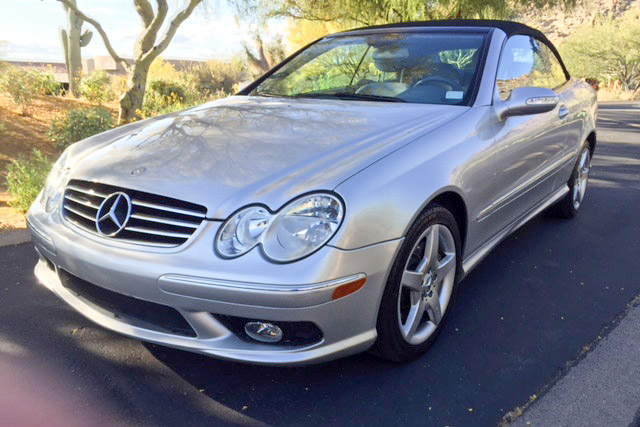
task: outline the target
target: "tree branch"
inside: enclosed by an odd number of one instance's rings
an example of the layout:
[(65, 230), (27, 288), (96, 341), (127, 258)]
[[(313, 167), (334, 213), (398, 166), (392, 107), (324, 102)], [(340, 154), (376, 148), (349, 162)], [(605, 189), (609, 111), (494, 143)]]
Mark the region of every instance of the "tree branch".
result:
[[(177, 13), (171, 21), (161, 41), (142, 56), (141, 60), (144, 61), (150, 60), (151, 61), (154, 59), (167, 48), (178, 28), (191, 14), (193, 11), (203, 0), (188, 0), (188, 4), (181, 11)], [(166, 0), (158, 0), (160, 4), (160, 1), (165, 1)]]
[(130, 67), (129, 64), (121, 57), (116, 53), (111, 44), (104, 30), (100, 24), (95, 20), (89, 17), (79, 10), (76, 5), (68, 0), (56, 0), (59, 1), (70, 9), (79, 17), (85, 21), (89, 23), (95, 28), (102, 38), (105, 46), (110, 55), (115, 61), (123, 66), (128, 71)]
[(151, 10), (151, 14), (148, 18), (148, 25), (146, 25), (144, 30), (139, 34), (134, 47), (134, 58), (138, 59), (143, 57), (146, 53), (152, 49), (156, 41), (157, 35), (165, 19), (168, 12), (167, 0), (156, 0), (157, 4), (157, 11), (154, 16), (153, 10)]
[(153, 9), (150, 4), (147, 0), (134, 0), (134, 6), (142, 21), (145, 28), (149, 26), (153, 20), (154, 14)]

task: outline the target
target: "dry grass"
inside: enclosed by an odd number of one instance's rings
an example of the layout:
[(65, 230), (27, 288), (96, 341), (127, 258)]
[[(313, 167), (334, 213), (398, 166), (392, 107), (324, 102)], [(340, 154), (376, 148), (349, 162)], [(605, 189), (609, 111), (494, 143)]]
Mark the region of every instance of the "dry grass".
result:
[(26, 229), (26, 223), (24, 214), (9, 206), (10, 198), (9, 194), (0, 192), (0, 232), (19, 229)]
[[(61, 116), (68, 110), (92, 105), (85, 101), (66, 97), (42, 96), (36, 97), (24, 115), (20, 114), (17, 108), (6, 95), (0, 95), (0, 231), (9, 229), (24, 228), (24, 215), (7, 206), (10, 199), (6, 191), (6, 178), (7, 168), (11, 161), (21, 156), (28, 156), (34, 147), (53, 159), (60, 154), (55, 148), (52, 142), (48, 140), (46, 134), (54, 118)], [(115, 105), (109, 105), (106, 107), (115, 112)]]

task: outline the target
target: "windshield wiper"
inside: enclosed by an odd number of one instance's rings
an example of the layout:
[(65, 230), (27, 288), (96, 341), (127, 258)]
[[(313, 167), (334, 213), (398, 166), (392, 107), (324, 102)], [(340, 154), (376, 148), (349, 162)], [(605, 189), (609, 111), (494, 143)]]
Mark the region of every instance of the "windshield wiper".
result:
[(295, 95), (295, 97), (323, 98), (335, 98), (351, 100), (377, 101), (392, 102), (407, 102), (406, 100), (394, 97), (388, 96), (375, 95), (365, 94), (361, 94), (345, 92), (337, 92), (335, 93), (304, 93)]

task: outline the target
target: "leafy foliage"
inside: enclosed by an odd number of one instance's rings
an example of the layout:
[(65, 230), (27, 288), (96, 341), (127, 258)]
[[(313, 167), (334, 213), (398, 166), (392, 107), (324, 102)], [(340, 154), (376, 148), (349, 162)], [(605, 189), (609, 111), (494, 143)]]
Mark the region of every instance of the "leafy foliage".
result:
[(38, 80), (35, 73), (30, 70), (23, 70), (17, 67), (7, 67), (0, 78), (0, 89), (9, 95), (16, 106), (18, 106), (22, 115), (26, 112), (32, 101), (33, 97), (39, 93), (40, 89)]
[(43, 187), (52, 165), (49, 159), (35, 148), (29, 158), (21, 157), (12, 161), (8, 166), (7, 179), (8, 192), (14, 197), (10, 205), (25, 213), (36, 198)]
[(295, 20), (291, 19), (287, 21), (286, 34), (286, 39), (289, 46), (292, 51), (296, 51), (310, 43), (328, 34), (335, 33), (348, 28), (346, 26), (333, 22), (302, 20)]
[(10, 96), (15, 105), (19, 107), (21, 113), (25, 114), (35, 95), (60, 95), (62, 92), (62, 86), (55, 79), (51, 72), (43, 72), (33, 69), (24, 69), (13, 66), (5, 65), (0, 68), (3, 72), (0, 76), (0, 89)]
[(103, 107), (86, 108), (76, 109), (68, 111), (64, 117), (55, 119), (52, 123), (47, 135), (58, 149), (63, 149), (73, 143), (110, 129), (114, 127), (114, 119), (110, 112)]
[(245, 77), (248, 67), (246, 61), (235, 58), (230, 61), (211, 60), (204, 64), (195, 65), (178, 72), (171, 63), (157, 59), (151, 66), (143, 104), (137, 115), (142, 118), (146, 118), (177, 111), (223, 97), (235, 92), (238, 84)]
[(176, 82), (161, 80), (154, 80), (149, 83), (148, 87), (148, 91), (157, 93), (155, 94), (160, 97), (164, 98), (165, 100), (169, 100), (173, 98), (181, 102), (184, 102), (187, 96), (187, 92), (186, 88), (182, 85)]
[(49, 72), (42, 72), (35, 70), (29, 70), (28, 72), (32, 74), (37, 92), (43, 95), (47, 95), (58, 96), (62, 94), (63, 88), (61, 84), (55, 80), (53, 73)]
[(92, 103), (103, 104), (108, 101), (112, 100), (114, 96), (112, 88), (112, 80), (109, 74), (102, 70), (97, 70), (82, 78), (79, 89), (82, 96)]
[(189, 71), (187, 78), (198, 92), (209, 94), (219, 97), (220, 93), (231, 94), (236, 91), (236, 85), (247, 77), (248, 65), (246, 61), (236, 57), (229, 61), (215, 60), (209, 60), (206, 64), (195, 67)]
[(640, 84), (640, 7), (627, 11), (621, 19), (604, 18), (593, 25), (583, 27), (570, 36), (560, 47), (561, 55), (571, 74), (582, 77), (594, 78), (602, 80), (618, 80), (627, 90), (635, 90)]
[(252, 16), (258, 20), (273, 17), (284, 17), (300, 20), (345, 24), (349, 26), (363, 26), (387, 23), (439, 19), (464, 18), (510, 18), (523, 9), (548, 5), (571, 6), (575, 4), (576, 0), (437, 0), (430, 1), (418, 0), (251, 0), (235, 0), (236, 7), (242, 16)]

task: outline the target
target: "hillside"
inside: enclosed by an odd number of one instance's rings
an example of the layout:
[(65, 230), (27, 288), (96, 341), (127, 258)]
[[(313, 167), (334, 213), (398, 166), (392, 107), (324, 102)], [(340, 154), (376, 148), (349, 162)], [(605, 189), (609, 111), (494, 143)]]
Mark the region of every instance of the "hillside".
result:
[(605, 16), (619, 17), (630, 8), (636, 7), (640, 7), (640, 0), (586, 0), (581, 2), (573, 8), (566, 10), (559, 8), (532, 9), (520, 15), (515, 19), (542, 31), (554, 44), (558, 45), (576, 29), (584, 25), (594, 22), (598, 17)]

